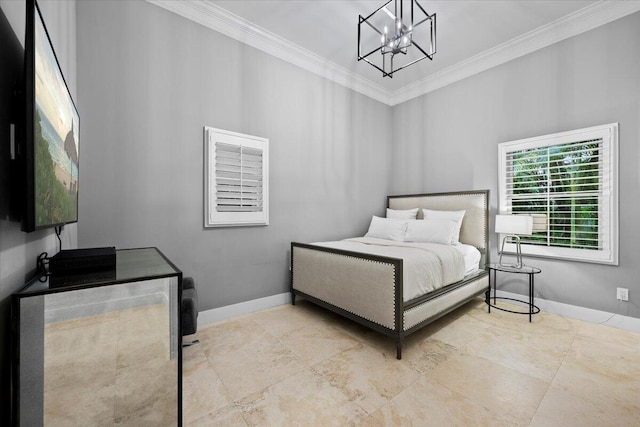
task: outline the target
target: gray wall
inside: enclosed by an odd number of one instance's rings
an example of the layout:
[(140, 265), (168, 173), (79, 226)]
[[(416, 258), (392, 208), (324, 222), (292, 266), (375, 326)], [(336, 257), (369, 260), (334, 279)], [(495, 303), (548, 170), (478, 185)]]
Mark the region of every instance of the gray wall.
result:
[[(548, 300), (640, 317), (640, 285), (634, 265), (635, 242), (640, 238), (640, 227), (634, 225), (634, 212), (638, 211), (640, 107), (640, 13), (631, 16), (538, 51), (392, 108), (385, 106), (145, 2), (78, 2), (78, 63), (83, 145), (82, 194), (80, 201), (80, 246), (158, 246), (188, 275), (194, 275), (200, 287), (201, 311), (287, 291), (288, 242), (326, 240), (364, 233), (371, 213), (382, 213), (386, 194), (490, 188), (493, 214), (497, 203), (497, 144), (505, 141), (619, 121), (620, 127), (620, 267), (529, 258), (544, 271), (537, 279), (537, 295)], [(264, 228), (202, 229), (202, 127), (206, 125), (267, 137), (271, 140), (271, 225)], [(617, 285), (630, 288), (630, 303), (618, 303), (614, 297)], [(509, 283), (504, 289), (524, 294), (521, 283)], [(491, 236), (495, 260), (496, 235)]]
[[(160, 248), (187, 275), (194, 276), (199, 288), (201, 311), (288, 291), (288, 255), (290, 241), (310, 241), (344, 238), (365, 233), (372, 213), (383, 214), (390, 180), (389, 165), (393, 109), (141, 0), (102, 2), (78, 2), (78, 87), (82, 97), (78, 106), (82, 116), (82, 154), (79, 241), (81, 247), (114, 245), (118, 248), (153, 246)], [(270, 138), (270, 226), (203, 230), (203, 129), (205, 125)]]
[[(611, 266), (536, 258), (527, 258), (525, 262), (542, 268), (542, 273), (536, 279), (536, 294), (546, 299), (640, 318), (640, 286), (638, 261), (640, 186), (640, 12), (520, 58), (407, 102), (394, 108), (391, 192), (398, 193), (490, 188), (492, 215), (496, 213), (498, 177), (497, 143), (614, 122), (620, 122), (620, 200), (619, 204), (620, 252), (620, 266)], [(617, 303), (615, 287), (627, 287), (630, 291), (630, 302)], [(508, 291), (527, 294), (522, 284), (515, 282), (504, 288)], [(491, 233), (492, 257), (496, 260), (497, 235)]]
[[(9, 219), (7, 212), (15, 212), (20, 210), (19, 206), (5, 206), (10, 202), (7, 192), (7, 188), (3, 186), (0, 192), (0, 201), (3, 205), (3, 215), (0, 221), (0, 363), (1, 370), (0, 407), (0, 424), (8, 417), (9, 397), (9, 321), (10, 295), (25, 285), (25, 280), (34, 273), (37, 255), (45, 251), (52, 255), (57, 252), (58, 242), (52, 229), (27, 234), (20, 230), (20, 223)], [(0, 143), (3, 167), (7, 166), (9, 128), (7, 123), (8, 111), (16, 108), (9, 100), (7, 88), (13, 83), (8, 81), (9, 75), (22, 76), (24, 35), (25, 35), (25, 2), (21, 0), (0, 0), (1, 50), (0, 62), (2, 68), (0, 86), (1, 99), (0, 110)], [(41, 10), (70, 90), (76, 101), (76, 67), (75, 0), (67, 1), (45, 1), (40, 1)], [(62, 234), (63, 248), (68, 249), (77, 247), (77, 228), (75, 224), (66, 226)], [(17, 177), (10, 177), (7, 186), (16, 185), (11, 181)], [(8, 71), (9, 63), (14, 70)]]

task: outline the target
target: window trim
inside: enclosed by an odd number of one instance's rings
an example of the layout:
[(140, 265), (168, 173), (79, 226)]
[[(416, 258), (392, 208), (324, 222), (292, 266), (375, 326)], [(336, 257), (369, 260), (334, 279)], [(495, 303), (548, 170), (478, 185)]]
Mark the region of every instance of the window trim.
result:
[[(269, 139), (205, 126), (204, 131), (204, 228), (219, 227), (248, 226), (269, 226)], [(263, 207), (262, 212), (217, 212), (216, 207), (216, 151), (215, 146), (216, 142), (222, 142), (226, 144), (242, 146), (261, 149), (263, 153), (262, 167), (263, 171), (262, 189), (263, 195)]]
[[(618, 154), (619, 124), (614, 122), (609, 124), (506, 142), (498, 144), (498, 213), (511, 213), (511, 208), (507, 201), (507, 167), (506, 162), (507, 154), (511, 152), (552, 145), (556, 145), (590, 139), (602, 138), (603, 153), (605, 165), (602, 180), (609, 183), (608, 194), (604, 195), (609, 198), (608, 206), (604, 207), (604, 214), (608, 219), (604, 233), (608, 234), (603, 250), (596, 251), (592, 250), (571, 248), (522, 244), (522, 251), (523, 255), (614, 265), (619, 265), (619, 172), (618, 168), (619, 160)], [(505, 253), (515, 253), (515, 244), (505, 244)], [(500, 235), (500, 242), (504, 236)]]

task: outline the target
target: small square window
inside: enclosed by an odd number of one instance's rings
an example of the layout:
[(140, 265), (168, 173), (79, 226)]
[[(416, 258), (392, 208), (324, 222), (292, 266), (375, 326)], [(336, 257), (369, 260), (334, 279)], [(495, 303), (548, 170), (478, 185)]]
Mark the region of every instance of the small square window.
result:
[(268, 211), (268, 189), (269, 139), (208, 127), (204, 127), (205, 156), (205, 198), (204, 227), (268, 225), (269, 220)]

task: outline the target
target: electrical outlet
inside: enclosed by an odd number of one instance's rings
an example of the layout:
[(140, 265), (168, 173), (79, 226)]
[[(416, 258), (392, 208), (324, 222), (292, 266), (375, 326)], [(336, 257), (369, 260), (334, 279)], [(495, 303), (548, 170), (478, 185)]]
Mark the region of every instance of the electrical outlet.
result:
[(628, 301), (629, 299), (629, 290), (626, 288), (617, 288), (617, 300), (624, 301)]

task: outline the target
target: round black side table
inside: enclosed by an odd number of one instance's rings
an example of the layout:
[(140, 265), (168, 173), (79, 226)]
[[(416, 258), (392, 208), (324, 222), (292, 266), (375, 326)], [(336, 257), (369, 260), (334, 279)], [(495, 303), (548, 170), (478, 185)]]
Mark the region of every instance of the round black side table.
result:
[[(530, 266), (522, 266), (521, 268), (495, 263), (491, 263), (486, 266), (489, 271), (489, 287), (485, 294), (485, 301), (488, 306), (488, 312), (491, 313), (491, 307), (504, 311), (512, 313), (529, 315), (529, 321), (531, 323), (532, 315), (540, 312), (540, 309), (534, 303), (534, 276), (542, 271), (539, 268)], [(529, 293), (529, 302), (517, 299), (505, 297), (496, 297), (496, 271), (515, 274), (524, 274), (528, 275)], [(528, 311), (515, 311), (496, 306), (496, 299), (516, 301), (528, 305)], [(492, 283), (493, 285), (493, 297), (491, 297)], [(493, 303), (490, 299), (493, 298)]]

